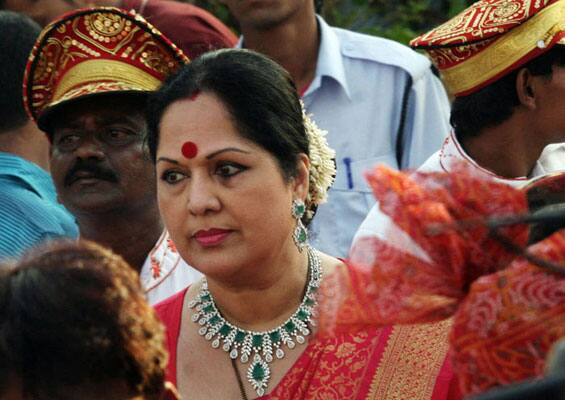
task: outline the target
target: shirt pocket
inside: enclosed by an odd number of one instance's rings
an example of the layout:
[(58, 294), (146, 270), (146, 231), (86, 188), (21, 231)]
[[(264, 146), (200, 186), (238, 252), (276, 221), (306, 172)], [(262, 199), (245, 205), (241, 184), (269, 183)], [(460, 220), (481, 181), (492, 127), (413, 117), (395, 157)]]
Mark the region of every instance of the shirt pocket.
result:
[(391, 153), (381, 156), (357, 160), (347, 157), (341, 157), (336, 159), (337, 167), (337, 172), (335, 181), (331, 190), (340, 191), (358, 192), (372, 195), (372, 191), (365, 177), (365, 173), (373, 169), (376, 165), (385, 164), (392, 168), (397, 168), (397, 161), (395, 155)]

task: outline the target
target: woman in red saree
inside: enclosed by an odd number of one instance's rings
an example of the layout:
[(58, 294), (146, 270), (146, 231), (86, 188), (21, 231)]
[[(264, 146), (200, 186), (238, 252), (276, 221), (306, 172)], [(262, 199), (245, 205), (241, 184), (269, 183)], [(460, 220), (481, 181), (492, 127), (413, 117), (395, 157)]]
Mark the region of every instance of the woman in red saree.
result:
[(319, 252), (308, 245), (306, 228), (332, 181), (335, 170), (333, 155), (320, 131), (304, 113), (289, 74), (264, 56), (244, 50), (224, 50), (207, 54), (188, 65), (153, 97), (149, 109), (149, 148), (157, 166), (159, 204), (164, 221), (179, 252), (188, 263), (204, 274), (204, 279), (155, 307), (167, 327), (168, 343), (171, 358), (167, 372), (184, 399), (218, 398), (307, 399), (396, 399), (447, 400), (452, 379), (451, 365), (446, 360), (449, 322), (413, 327), (362, 326), (330, 336), (316, 335), (319, 308), (323, 307), (331, 293), (318, 294), (321, 282), (331, 282), (337, 271), (347, 271), (347, 265), (342, 261)]
[[(564, 270), (558, 266), (565, 264), (565, 231), (561, 230), (523, 251), (528, 241), (528, 225), (512, 223), (527, 212), (528, 206), (524, 192), (473, 174), (473, 170), (460, 165), (454, 173), (401, 173), (380, 166), (367, 175), (382, 209), (413, 241), (426, 256), (418, 257), (383, 240), (372, 238), (357, 244), (353, 255), (359, 263), (332, 285), (331, 291), (339, 293), (322, 313), (322, 328), (327, 333), (349, 330), (356, 325), (411, 323), (439, 321), (452, 316), (453, 322), (450, 335), (453, 357), (453, 368), (463, 395), (478, 394), (490, 388), (542, 376), (546, 357), (554, 343), (565, 335), (565, 287)], [(561, 188), (562, 178), (550, 186)], [(344, 314), (355, 316), (349, 319), (342, 318)]]
[[(446, 321), (441, 323), (424, 324), (413, 326), (388, 326), (381, 329), (375, 325), (361, 329), (352, 329), (350, 333), (342, 332), (336, 335), (318, 336), (312, 339), (304, 351), (272, 391), (259, 399), (370, 399), (374, 400), (387, 399), (413, 399), (417, 400), (432, 399), (460, 399), (458, 389), (453, 380), (451, 363), (446, 357), (448, 346), (448, 333), (452, 322)], [(181, 321), (186, 294), (186, 290), (157, 305), (156, 310), (167, 328), (167, 339), (170, 356), (167, 379), (177, 386), (178, 375), (176, 366), (180, 363), (177, 359)], [(192, 399), (189, 392), (185, 398)]]

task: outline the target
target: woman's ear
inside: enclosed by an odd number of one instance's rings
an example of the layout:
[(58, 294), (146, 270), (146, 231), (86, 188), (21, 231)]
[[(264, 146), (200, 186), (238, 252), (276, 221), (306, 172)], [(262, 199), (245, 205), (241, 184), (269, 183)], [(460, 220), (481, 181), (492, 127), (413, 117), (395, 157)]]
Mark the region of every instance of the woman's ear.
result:
[(537, 86), (541, 77), (537, 77), (531, 74), (529, 70), (525, 68), (521, 68), (518, 73), (516, 80), (516, 89), (517, 95), (521, 105), (522, 105), (529, 109), (536, 109), (536, 103)]
[(307, 196), (309, 188), (309, 175), (310, 161), (307, 155), (301, 152), (297, 158), (297, 164), (296, 175), (292, 181), (294, 196), (294, 198), (298, 199), (305, 200)]

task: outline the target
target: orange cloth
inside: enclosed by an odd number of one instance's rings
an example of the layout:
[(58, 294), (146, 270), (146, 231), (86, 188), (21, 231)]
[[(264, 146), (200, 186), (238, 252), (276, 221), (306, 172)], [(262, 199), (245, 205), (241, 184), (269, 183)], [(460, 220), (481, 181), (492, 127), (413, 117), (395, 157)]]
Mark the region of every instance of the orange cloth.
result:
[[(451, 335), (451, 342), (454, 348), (454, 363), (461, 387), (465, 393), (479, 393), (491, 387), (516, 382), (543, 375), (546, 356), (554, 343), (565, 336), (565, 276), (548, 272), (527, 262), (523, 259), (517, 259), (502, 271), (481, 278), (474, 282), (470, 289), (469, 294), (456, 313), (454, 325)], [(563, 230), (530, 247), (529, 251), (540, 258), (565, 264), (565, 231)]]
[[(381, 239), (371, 238), (355, 245), (355, 260), (367, 260), (351, 267), (350, 275), (342, 274), (337, 281), (323, 287), (322, 293), (330, 291), (334, 300), (321, 314), (322, 330), (326, 335), (364, 326), (437, 321), (455, 314), (450, 339), (454, 356), (454, 368), (463, 395), (479, 393), (493, 386), (509, 383), (540, 375), (549, 346), (565, 333), (565, 282), (563, 276), (547, 272), (508, 252), (489, 233), (482, 220), (486, 217), (518, 215), (528, 211), (524, 193), (509, 186), (474, 175), (472, 171), (462, 165), (453, 173), (402, 173), (382, 166), (368, 174), (368, 178), (383, 211), (426, 252), (427, 260), (410, 255)], [(530, 251), (545, 259), (565, 264), (565, 232), (561, 232), (532, 247)], [(528, 232), (525, 225), (515, 225), (499, 229), (498, 233), (512, 240), (516, 245), (525, 246)], [(465, 229), (457, 229), (457, 221), (467, 221)]]

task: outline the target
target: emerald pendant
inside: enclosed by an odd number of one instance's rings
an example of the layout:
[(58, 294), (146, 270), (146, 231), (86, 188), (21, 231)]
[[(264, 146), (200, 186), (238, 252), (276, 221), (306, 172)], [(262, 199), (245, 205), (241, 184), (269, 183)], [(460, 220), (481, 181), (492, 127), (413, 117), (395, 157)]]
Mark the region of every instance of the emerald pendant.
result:
[(247, 376), (248, 380), (256, 392), (258, 396), (263, 396), (267, 387), (271, 372), (268, 364), (264, 361), (261, 358), (258, 354), (256, 354), (253, 361), (249, 367), (247, 371)]

